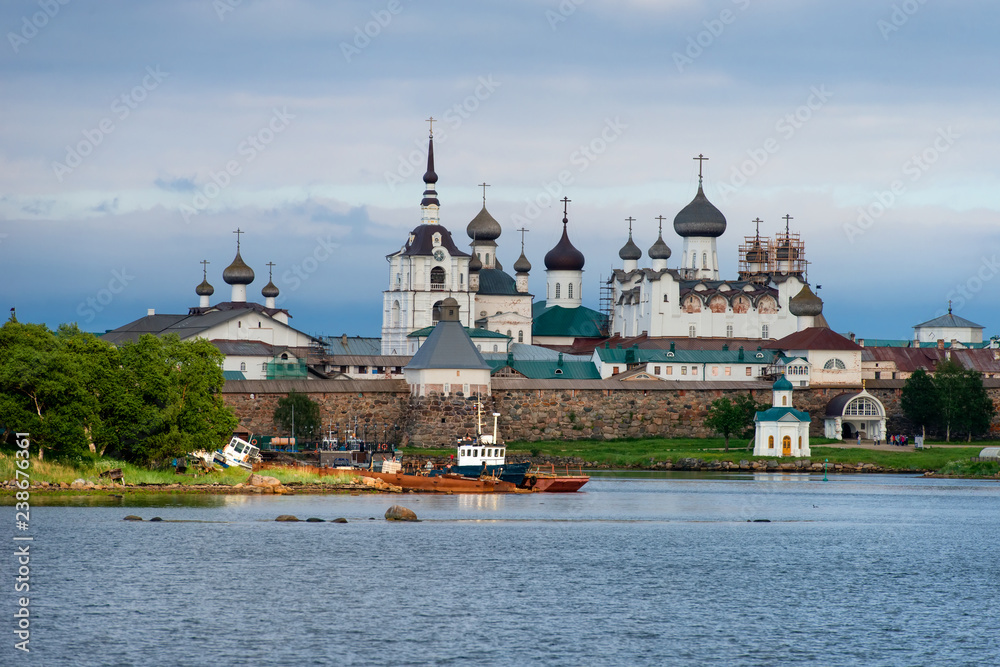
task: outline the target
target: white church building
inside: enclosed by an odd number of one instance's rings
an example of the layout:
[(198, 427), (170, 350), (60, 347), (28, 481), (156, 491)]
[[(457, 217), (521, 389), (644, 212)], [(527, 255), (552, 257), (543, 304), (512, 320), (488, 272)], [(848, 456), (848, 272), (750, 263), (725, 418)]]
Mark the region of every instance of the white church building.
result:
[(801, 457), (810, 456), (809, 436), (810, 418), (808, 413), (795, 409), (792, 402), (793, 386), (783, 375), (772, 386), (772, 407), (766, 410), (757, 412), (755, 418), (755, 443), (754, 456)]

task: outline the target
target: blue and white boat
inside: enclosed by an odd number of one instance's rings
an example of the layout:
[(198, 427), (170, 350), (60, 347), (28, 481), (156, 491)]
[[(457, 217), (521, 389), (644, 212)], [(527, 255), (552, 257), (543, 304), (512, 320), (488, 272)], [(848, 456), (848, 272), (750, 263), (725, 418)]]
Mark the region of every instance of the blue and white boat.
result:
[(458, 440), (456, 462), (447, 468), (446, 472), (454, 473), (467, 477), (493, 477), (520, 486), (530, 466), (530, 462), (520, 463), (506, 463), (506, 446), (498, 436), (497, 424), (499, 413), (493, 413), (494, 421), (492, 434), (482, 434), (482, 415), (480, 402), (477, 408), (477, 437), (467, 436)]

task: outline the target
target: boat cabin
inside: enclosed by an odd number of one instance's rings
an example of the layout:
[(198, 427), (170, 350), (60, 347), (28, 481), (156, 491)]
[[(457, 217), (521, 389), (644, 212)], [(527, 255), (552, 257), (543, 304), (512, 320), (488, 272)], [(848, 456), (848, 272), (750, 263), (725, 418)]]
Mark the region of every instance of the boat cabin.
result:
[(505, 464), (505, 446), (494, 443), (492, 437), (486, 436), (478, 440), (470, 439), (458, 441), (457, 466), (473, 466), (480, 467), (484, 464), (490, 466), (495, 465), (499, 466)]

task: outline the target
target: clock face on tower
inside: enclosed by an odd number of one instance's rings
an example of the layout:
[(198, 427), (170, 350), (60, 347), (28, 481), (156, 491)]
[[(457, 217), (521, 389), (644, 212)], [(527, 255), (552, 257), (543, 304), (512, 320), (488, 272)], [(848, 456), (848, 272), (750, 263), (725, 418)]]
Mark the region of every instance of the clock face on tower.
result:
[(444, 251), (440, 249), (436, 249), (433, 253), (433, 256), (435, 260), (439, 261), (443, 261), (445, 257), (445, 255)]

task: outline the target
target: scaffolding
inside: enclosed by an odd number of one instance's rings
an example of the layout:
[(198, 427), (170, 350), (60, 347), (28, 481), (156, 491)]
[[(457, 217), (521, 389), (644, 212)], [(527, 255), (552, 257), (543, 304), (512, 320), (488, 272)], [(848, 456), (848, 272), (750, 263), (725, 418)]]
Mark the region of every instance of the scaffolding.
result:
[(799, 233), (786, 230), (784, 233), (780, 232), (776, 234), (772, 248), (772, 264), (771, 273), (775, 275), (794, 275), (803, 280), (807, 265), (805, 257), (804, 243), (801, 241)]
[(614, 274), (606, 280), (600, 277), (599, 304), (600, 311), (605, 317), (602, 326), (602, 335), (609, 336), (613, 321), (614, 291)]
[(744, 237), (744, 241), (739, 247), (739, 280), (762, 284), (768, 284), (772, 268), (772, 257), (769, 238), (755, 235)]

